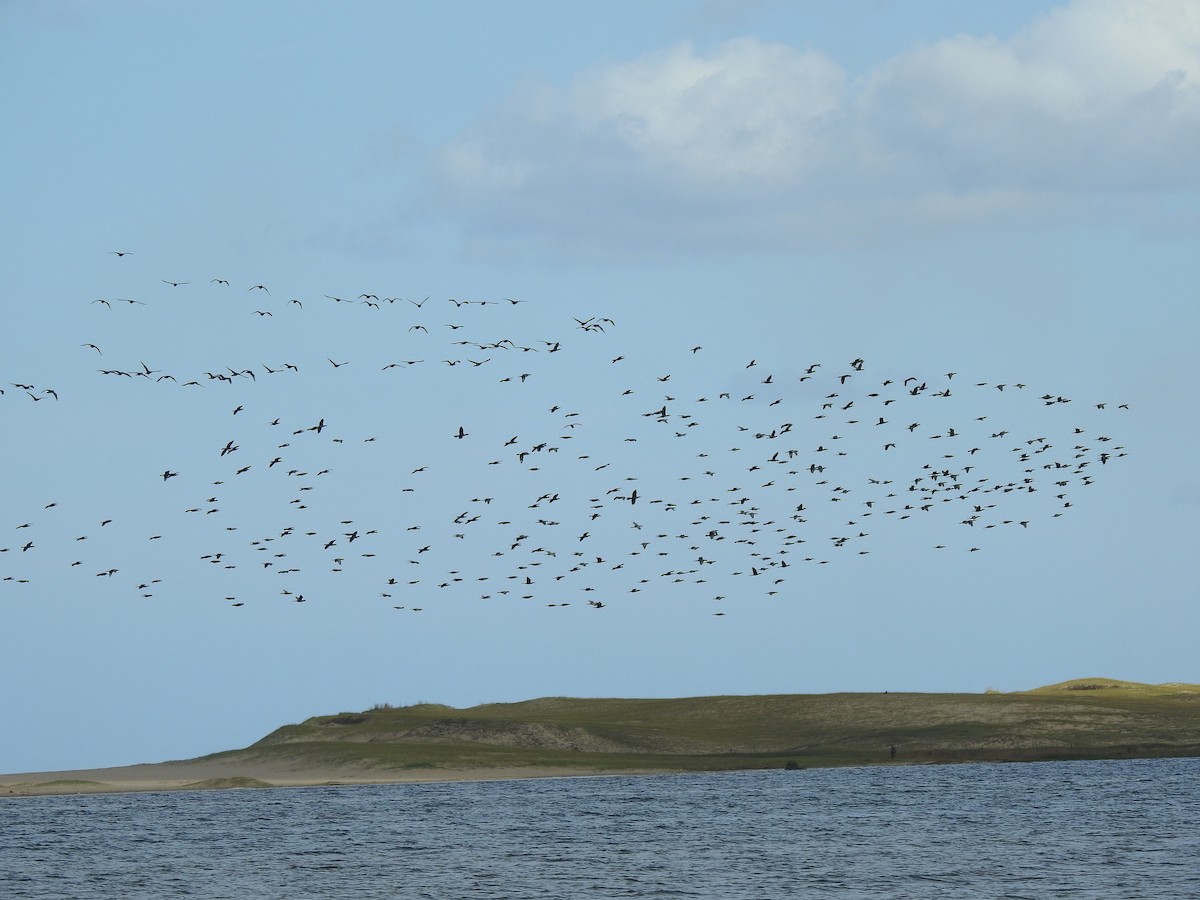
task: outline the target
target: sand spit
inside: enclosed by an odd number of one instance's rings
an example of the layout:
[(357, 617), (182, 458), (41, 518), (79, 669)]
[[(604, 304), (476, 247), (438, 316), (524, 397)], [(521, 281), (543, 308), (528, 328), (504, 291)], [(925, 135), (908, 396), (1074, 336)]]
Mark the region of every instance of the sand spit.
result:
[(561, 777), (579, 777), (609, 774), (662, 774), (661, 770), (602, 772), (588, 768), (568, 768), (528, 766), (478, 769), (417, 769), (400, 772), (378, 769), (350, 768), (282, 767), (278, 765), (228, 760), (209, 761), (196, 760), (85, 770), (76, 770), (0, 775), (0, 798), (10, 797), (128, 792), (393, 784), (398, 783), (435, 783)]

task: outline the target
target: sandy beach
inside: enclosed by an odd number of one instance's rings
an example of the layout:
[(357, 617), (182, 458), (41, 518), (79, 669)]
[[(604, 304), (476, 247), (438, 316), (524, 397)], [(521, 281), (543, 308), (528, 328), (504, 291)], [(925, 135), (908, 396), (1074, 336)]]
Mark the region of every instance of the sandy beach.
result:
[(289, 768), (267, 763), (231, 760), (193, 760), (95, 769), (52, 771), (0, 775), (0, 797), (127, 792), (228, 789), (500, 780), (558, 777), (580, 777), (610, 774), (642, 774), (635, 772), (599, 772), (593, 769), (541, 767), (524, 767), (465, 769), (418, 769), (401, 772), (361, 767), (329, 768), (298, 767)]

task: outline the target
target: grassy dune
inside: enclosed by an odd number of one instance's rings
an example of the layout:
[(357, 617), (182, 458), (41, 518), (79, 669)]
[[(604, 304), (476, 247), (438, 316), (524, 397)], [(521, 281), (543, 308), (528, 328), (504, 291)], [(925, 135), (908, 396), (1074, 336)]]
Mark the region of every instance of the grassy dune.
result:
[(699, 771), (781, 767), (791, 760), (801, 767), (891, 763), (890, 747), (896, 747), (895, 763), (1200, 756), (1200, 685), (1147, 685), (1094, 677), (1015, 693), (953, 694), (914, 693), (730, 696), (651, 700), (548, 698), (459, 709), (432, 703), (323, 716), (278, 729), (250, 747), (204, 758), (252, 761), (289, 767), (328, 766), (366, 771), (445, 770), (532, 767), (596, 771)]

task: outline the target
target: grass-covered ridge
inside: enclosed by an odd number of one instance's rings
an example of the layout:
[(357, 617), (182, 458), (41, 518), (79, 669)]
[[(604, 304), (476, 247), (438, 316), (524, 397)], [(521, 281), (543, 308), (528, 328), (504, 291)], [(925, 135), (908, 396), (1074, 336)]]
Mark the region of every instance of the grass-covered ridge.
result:
[(890, 747), (896, 747), (895, 763), (1200, 755), (1200, 685), (1154, 685), (1090, 678), (1014, 693), (950, 694), (901, 693), (693, 697), (680, 699), (587, 699), (555, 697), (458, 709), (437, 704), (389, 707), (317, 717), (280, 728), (245, 750), (215, 755), (275, 762), (284, 765), (333, 765), (371, 770), (454, 769), (537, 766), (608, 771), (709, 770), (780, 767), (791, 760), (803, 767), (891, 762)]

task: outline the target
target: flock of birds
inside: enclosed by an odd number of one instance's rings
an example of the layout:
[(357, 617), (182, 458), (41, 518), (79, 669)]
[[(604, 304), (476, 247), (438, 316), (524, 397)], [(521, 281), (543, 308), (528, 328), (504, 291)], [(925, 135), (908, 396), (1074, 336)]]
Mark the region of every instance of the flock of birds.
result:
[[(843, 563), (902, 541), (936, 552), (980, 552), (996, 534), (1034, 531), (1070, 511), (1103, 470), (1127, 454), (1106, 427), (1126, 404), (1069, 398), (1019, 382), (980, 381), (954, 371), (932, 373), (879, 369), (862, 358), (777, 363), (755, 358), (728, 364), (726, 354), (698, 344), (655, 350), (653, 359), (637, 359), (610, 316), (565, 313), (555, 334), (526, 335), (529, 304), (520, 298), (418, 300), (372, 293), (282, 298), (261, 282), (241, 288), (218, 276), (203, 282), (163, 277), (134, 297), (95, 298), (76, 352), (77, 377), (106, 379), (101, 395), (128, 404), (133, 420), (180, 418), (148, 447), (142, 442), (111, 497), (48, 496), (0, 526), (0, 597), (82, 576), (91, 591), (107, 590), (145, 601), (200, 595), (233, 607), (270, 602), (340, 602), (350, 594), (409, 613), (474, 601), (602, 610), (673, 594), (694, 600), (719, 617), (747, 598), (788, 598), (803, 589), (806, 567)], [(152, 361), (143, 341), (155, 325), (116, 323), (121, 316), (212, 311), (214, 294), (260, 329), (223, 353), (277, 352), (279, 357), (200, 362), (190, 328), (176, 328), (174, 362)], [(81, 413), (75, 382), (53, 385), (19, 377), (4, 384), (0, 401), (38, 403), (57, 416)], [(348, 352), (284, 358), (297, 332), (307, 343), (350, 341)], [(325, 306), (316, 330), (304, 317)]]

